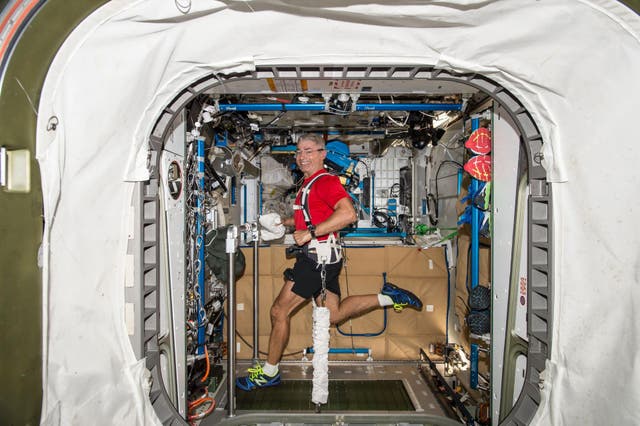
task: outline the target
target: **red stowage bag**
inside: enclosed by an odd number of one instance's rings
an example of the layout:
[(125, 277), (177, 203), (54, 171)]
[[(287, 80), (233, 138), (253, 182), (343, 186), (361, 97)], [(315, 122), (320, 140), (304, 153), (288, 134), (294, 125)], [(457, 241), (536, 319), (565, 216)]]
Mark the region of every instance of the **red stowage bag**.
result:
[(471, 158), (464, 166), (464, 170), (476, 179), (482, 181), (487, 182), (491, 180), (491, 156), (487, 155), (479, 155)]
[(481, 155), (488, 154), (491, 150), (491, 132), (486, 128), (479, 128), (473, 132), (465, 143), (465, 147), (470, 150), (475, 154), (479, 154)]

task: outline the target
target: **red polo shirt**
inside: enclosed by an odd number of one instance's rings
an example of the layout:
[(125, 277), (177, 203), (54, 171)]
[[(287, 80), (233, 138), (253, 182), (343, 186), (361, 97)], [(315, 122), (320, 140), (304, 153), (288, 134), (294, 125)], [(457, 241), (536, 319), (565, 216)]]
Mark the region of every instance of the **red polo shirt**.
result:
[[(335, 204), (342, 199), (349, 196), (340, 181), (339, 177), (332, 175), (326, 175), (317, 179), (313, 184), (307, 199), (308, 209), (312, 224), (316, 225), (326, 220), (333, 213)], [(307, 228), (301, 208), (294, 211), (295, 230), (303, 230)], [(314, 178), (319, 174), (328, 172), (322, 169), (303, 181), (302, 189)], [(295, 202), (296, 205), (301, 205), (302, 188), (298, 193)], [(324, 236), (317, 238), (320, 240), (325, 240), (328, 236)]]

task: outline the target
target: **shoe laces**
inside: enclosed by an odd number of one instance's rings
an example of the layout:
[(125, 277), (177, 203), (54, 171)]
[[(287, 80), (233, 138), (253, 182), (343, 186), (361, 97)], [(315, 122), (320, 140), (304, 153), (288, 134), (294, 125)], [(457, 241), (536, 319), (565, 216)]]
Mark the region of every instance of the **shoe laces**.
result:
[(397, 312), (401, 312), (408, 304), (409, 303), (394, 303), (393, 306), (394, 311)]
[(250, 380), (253, 381), (261, 376), (265, 375), (264, 374), (262, 367), (263, 366), (258, 365), (258, 366), (252, 368), (248, 368), (249, 376)]

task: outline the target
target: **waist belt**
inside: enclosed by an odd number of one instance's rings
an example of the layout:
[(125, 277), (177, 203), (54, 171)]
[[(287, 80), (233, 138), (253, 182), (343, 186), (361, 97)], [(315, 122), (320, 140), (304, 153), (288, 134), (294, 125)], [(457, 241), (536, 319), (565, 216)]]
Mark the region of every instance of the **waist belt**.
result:
[(323, 241), (318, 241), (317, 239), (313, 239), (303, 247), (303, 253), (317, 264), (332, 264), (340, 262), (342, 259), (342, 248), (336, 238), (334, 233), (331, 233), (327, 239)]

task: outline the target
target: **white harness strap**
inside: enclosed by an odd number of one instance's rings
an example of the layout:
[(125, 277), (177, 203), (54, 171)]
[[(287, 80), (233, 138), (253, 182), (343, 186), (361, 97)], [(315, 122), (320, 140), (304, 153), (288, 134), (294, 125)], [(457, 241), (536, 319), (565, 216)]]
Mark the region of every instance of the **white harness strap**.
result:
[(311, 188), (314, 183), (320, 178), (324, 176), (330, 176), (330, 173), (323, 172), (316, 176), (301, 189), (301, 196), (300, 200), (301, 204), (299, 205), (294, 205), (294, 210), (302, 210), (303, 216), (307, 227), (312, 225), (310, 213), (308, 207), (308, 199)]
[(316, 239), (312, 239), (308, 244), (308, 256), (315, 260), (318, 264), (329, 264), (338, 263), (342, 258), (342, 247), (333, 233), (331, 233), (327, 239), (323, 241), (320, 241)]

